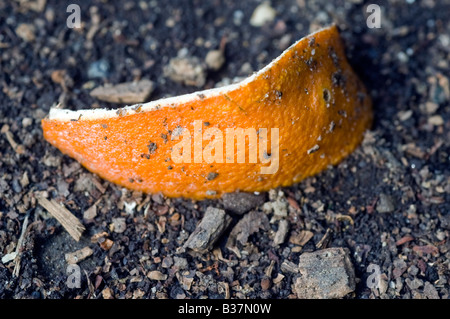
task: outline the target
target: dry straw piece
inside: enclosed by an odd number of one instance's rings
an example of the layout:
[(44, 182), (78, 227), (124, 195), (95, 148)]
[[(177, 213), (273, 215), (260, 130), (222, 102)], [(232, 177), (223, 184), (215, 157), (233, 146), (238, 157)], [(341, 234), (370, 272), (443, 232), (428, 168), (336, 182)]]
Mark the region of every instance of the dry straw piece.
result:
[(59, 204), (54, 200), (49, 200), (43, 197), (39, 196), (37, 198), (40, 205), (46, 209), (53, 217), (57, 219), (69, 234), (77, 241), (79, 241), (83, 232), (85, 228), (77, 218), (68, 210), (63, 206)]

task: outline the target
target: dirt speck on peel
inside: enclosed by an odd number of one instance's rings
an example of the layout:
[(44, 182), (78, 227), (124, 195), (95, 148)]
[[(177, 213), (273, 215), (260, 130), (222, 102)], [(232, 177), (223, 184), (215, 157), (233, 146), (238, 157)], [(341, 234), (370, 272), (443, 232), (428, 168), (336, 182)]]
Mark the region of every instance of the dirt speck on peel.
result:
[[(87, 0), (80, 4), (83, 28), (77, 30), (66, 27), (68, 1), (47, 0), (43, 2), (0, 1), (0, 151), (0, 253), (4, 262), (0, 262), (0, 298), (44, 298), (53, 299), (94, 298), (251, 298), (298, 298), (302, 291), (295, 288), (304, 254), (319, 254), (329, 248), (345, 248), (354, 269), (355, 285), (343, 298), (365, 299), (370, 298), (449, 298), (450, 154), (449, 22), (450, 5), (444, 2), (381, 1), (381, 29), (367, 28), (365, 9), (371, 1), (352, 1), (343, 5), (324, 0), (271, 2), (256, 10), (262, 3), (237, 1), (199, 2), (196, 8), (181, 0), (165, 1), (163, 9), (157, 1), (102, 2)], [(104, 103), (89, 94), (93, 88), (148, 79), (154, 84), (151, 100), (183, 94), (233, 81), (263, 67), (279, 55), (289, 39), (293, 41), (334, 22), (341, 31), (348, 59), (367, 87), (374, 104), (374, 123), (360, 147), (340, 164), (291, 187), (280, 188), (265, 194), (232, 194), (218, 200), (191, 201), (129, 191), (100, 179), (54, 148), (43, 139), (40, 121), (56, 103), (73, 110), (94, 107), (118, 108), (116, 104)], [(200, 254), (183, 247), (199, 226), (210, 206), (226, 212), (232, 220), (227, 228)], [(78, 243), (37, 202), (38, 194), (63, 204), (86, 228)], [(89, 253), (78, 265), (82, 274), (79, 288), (68, 285), (69, 268), (64, 256), (86, 247)], [(332, 92), (339, 89), (345, 80), (339, 72), (332, 76), (330, 91), (313, 92), (307, 88), (298, 88), (332, 103)], [(156, 144), (167, 142), (174, 132), (161, 132), (161, 140), (150, 142), (146, 157), (157, 151)], [(323, 129), (322, 137), (339, 129), (339, 123), (332, 122)], [(10, 259), (16, 252), (17, 245), (20, 263)], [(212, 58), (207, 53), (224, 50)], [(301, 105), (301, 110), (308, 111), (308, 105)], [(278, 99), (289, 98), (279, 92)], [(28, 227), (22, 227), (27, 216)]]

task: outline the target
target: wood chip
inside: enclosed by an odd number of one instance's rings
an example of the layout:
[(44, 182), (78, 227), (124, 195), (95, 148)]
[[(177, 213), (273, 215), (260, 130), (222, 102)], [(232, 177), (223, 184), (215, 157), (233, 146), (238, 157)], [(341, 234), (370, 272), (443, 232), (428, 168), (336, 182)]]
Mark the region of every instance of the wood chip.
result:
[(100, 239), (108, 236), (108, 233), (104, 231), (105, 232), (97, 233), (91, 236), (91, 239), (90, 239), (92, 243), (99, 243)]
[(147, 275), (148, 278), (152, 280), (159, 280), (157, 281), (165, 280), (167, 279), (167, 275), (162, 273), (163, 272), (158, 271), (154, 270), (156, 271), (149, 271)]
[(95, 178), (92, 178), (92, 182), (95, 187), (103, 194), (106, 192), (105, 186), (104, 188), (100, 181)]
[(3, 255), (1, 260), (3, 264), (6, 264), (15, 259), (17, 255), (17, 252), (16, 251)]
[(291, 261), (287, 260), (284, 260), (280, 267), (281, 271), (285, 273), (297, 273), (299, 272), (298, 265), (297, 265)]
[(115, 242), (110, 239), (106, 238), (106, 239), (99, 241), (99, 244), (102, 249), (106, 251), (110, 250), (114, 244), (114, 243)]
[(73, 238), (77, 241), (79, 241), (83, 232), (85, 228), (75, 216), (68, 210), (62, 205), (57, 203), (54, 199), (50, 200), (50, 201), (43, 197), (37, 196), (38, 201), (40, 205), (46, 209), (52, 216), (58, 220), (65, 229), (71, 236)]
[(414, 252), (415, 252), (420, 256), (426, 255), (427, 254), (431, 254), (432, 256), (436, 256), (439, 254), (439, 250), (436, 246), (429, 244), (430, 245), (419, 246), (417, 245), (412, 248)]
[(276, 284), (280, 283), (285, 277), (283, 274), (279, 273), (276, 275), (278, 276), (273, 279), (273, 283)]
[[(176, 275), (177, 278), (179, 283), (181, 284), (184, 290), (189, 291), (191, 287), (194, 280), (195, 272), (196, 271), (184, 271), (183, 273), (177, 272)], [(165, 276), (167, 275), (162, 275)]]
[(279, 221), (278, 225), (278, 229), (275, 235), (273, 242), (273, 246), (278, 246), (284, 243), (287, 233), (289, 229), (289, 222), (285, 219), (283, 219)]
[(230, 291), (229, 284), (226, 282), (219, 282), (219, 284), (223, 289), (225, 294), (224, 299), (230, 299)]
[(154, 89), (154, 82), (145, 79), (137, 82), (131, 82), (123, 83), (115, 85), (107, 85), (96, 88), (90, 92), (91, 96), (100, 100), (113, 103), (119, 103), (132, 104), (145, 102), (153, 91)]
[(410, 241), (414, 240), (414, 236), (413, 238), (411, 235), (407, 235), (403, 237), (396, 242), (396, 246), (399, 246), (404, 244)]
[(80, 262), (93, 254), (93, 250), (89, 247), (87, 246), (83, 248), (71, 253), (67, 253), (65, 254), (65, 258), (68, 264), (76, 264), (79, 262)]
[(296, 211), (298, 212), (301, 211), (301, 210), (297, 202), (294, 198), (290, 197), (287, 197), (287, 200), (290, 206), (291, 207)]
[(410, 155), (421, 159), (425, 158), (426, 153), (413, 143), (410, 143), (405, 145), (404, 144), (403, 148), (406, 153)]
[(93, 221), (93, 220), (97, 215), (97, 208), (96, 204), (94, 204), (85, 211), (84, 210), (83, 217), (84, 221), (87, 222)]
[(184, 246), (198, 252), (205, 252), (212, 248), (215, 243), (231, 222), (231, 218), (226, 214), (224, 210), (216, 208), (210, 206), (208, 207), (202, 220), (194, 231), (185, 243)]
[(102, 295), (104, 299), (114, 299), (113, 293), (112, 292), (110, 288), (108, 287), (107, 287), (102, 290)]
[(331, 239), (332, 231), (329, 227), (326, 231), (326, 232), (319, 242), (316, 244), (316, 248), (319, 249), (323, 249), (327, 247)]
[(20, 181), (21, 186), (24, 188), (29, 185), (29, 182), (28, 173), (25, 171)]
[(314, 234), (310, 231), (306, 230), (303, 230), (298, 233), (294, 233), (290, 236), (289, 241), (291, 243), (296, 245), (303, 246), (312, 238)]
[(244, 246), (248, 241), (249, 237), (260, 230), (266, 231), (270, 228), (269, 221), (266, 214), (262, 212), (250, 211), (249, 213), (245, 214), (243, 218), (235, 225), (230, 234), (226, 244), (226, 248), (234, 252), (237, 242)]

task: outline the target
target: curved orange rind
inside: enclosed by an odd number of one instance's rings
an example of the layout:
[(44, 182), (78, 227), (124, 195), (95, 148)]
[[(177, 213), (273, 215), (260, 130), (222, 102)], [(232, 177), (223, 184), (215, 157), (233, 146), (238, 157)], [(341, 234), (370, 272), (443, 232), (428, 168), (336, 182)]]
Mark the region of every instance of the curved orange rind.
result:
[(160, 192), (169, 197), (184, 197), (196, 199), (215, 198), (227, 192), (242, 191), (250, 192), (264, 191), (281, 186), (288, 186), (338, 163), (356, 148), (372, 121), (371, 101), (363, 85), (346, 60), (343, 44), (336, 26), (330, 26), (299, 40), (263, 69), (240, 83), (227, 86), (126, 107), (118, 110), (95, 109), (74, 111), (52, 108), (48, 117), (41, 121), (45, 139), (64, 153), (79, 161), (83, 166), (107, 180), (131, 189), (151, 193)]

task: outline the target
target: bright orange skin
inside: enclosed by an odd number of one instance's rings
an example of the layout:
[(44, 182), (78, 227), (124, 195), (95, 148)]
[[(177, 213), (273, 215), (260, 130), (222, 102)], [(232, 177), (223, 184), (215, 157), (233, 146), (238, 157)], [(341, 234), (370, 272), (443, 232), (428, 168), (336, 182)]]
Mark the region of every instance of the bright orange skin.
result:
[[(135, 113), (118, 117), (96, 120), (63, 121), (43, 119), (42, 124), (45, 139), (64, 153), (76, 159), (89, 170), (112, 182), (131, 189), (151, 193), (160, 192), (169, 197), (183, 197), (197, 199), (220, 197), (223, 193), (237, 191), (265, 191), (280, 186), (288, 186), (338, 163), (355, 149), (362, 139), (364, 131), (369, 128), (372, 120), (371, 101), (363, 85), (346, 60), (343, 46), (336, 27), (332, 26), (302, 40), (288, 50), (275, 65), (246, 85), (228, 93), (173, 106), (163, 107), (158, 110)], [(193, 120), (209, 121), (209, 127), (203, 126), (203, 133), (206, 128), (217, 127), (223, 131), (225, 144), (225, 128), (231, 127), (248, 128), (267, 128), (269, 137), (271, 128), (279, 128), (279, 170), (274, 174), (260, 175), (261, 162), (248, 163), (248, 149), (245, 163), (187, 163), (175, 163), (170, 160), (171, 150), (180, 140), (171, 140), (171, 133), (179, 126), (188, 129), (193, 136)], [(157, 147), (151, 155), (148, 146), (151, 140)], [(211, 181), (206, 177), (212, 172), (219, 174)], [(316, 144), (320, 147), (317, 151), (307, 154)], [(165, 140), (161, 134), (168, 135)], [(204, 141), (203, 147), (210, 142)]]

